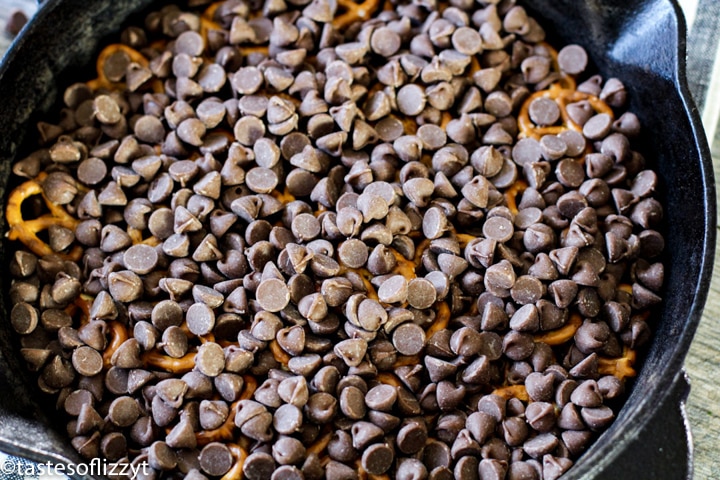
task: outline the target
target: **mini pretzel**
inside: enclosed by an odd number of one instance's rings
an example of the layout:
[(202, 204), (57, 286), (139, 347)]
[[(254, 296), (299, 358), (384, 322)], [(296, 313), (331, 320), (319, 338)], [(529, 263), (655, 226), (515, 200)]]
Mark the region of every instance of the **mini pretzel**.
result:
[(598, 373), (605, 375), (613, 375), (622, 380), (627, 377), (635, 377), (637, 374), (633, 367), (637, 356), (636, 352), (632, 349), (625, 347), (623, 350), (623, 354), (621, 357), (613, 358), (598, 358)]
[(142, 235), (142, 231), (131, 227), (127, 227), (126, 231), (130, 237), (133, 245), (143, 244), (155, 247), (163, 243), (158, 239), (152, 235), (145, 239), (143, 239)]
[(386, 372), (381, 372), (377, 374), (377, 379), (380, 383), (390, 385), (394, 387), (402, 386), (402, 384), (398, 378), (394, 373)]
[(418, 355), (411, 355), (407, 356), (401, 355), (395, 362), (393, 365), (393, 368), (402, 367), (400, 366), (419, 365), (421, 361)]
[(150, 351), (144, 353), (141, 358), (146, 367), (151, 367), (174, 373), (181, 373), (183, 374), (192, 371), (195, 365), (195, 359), (196, 353), (192, 352), (188, 353), (182, 357), (178, 358), (174, 358), (169, 356), (163, 355), (156, 351)]
[(362, 467), (362, 463), (360, 459), (355, 461), (355, 465), (358, 472), (358, 476), (359, 480), (388, 480), (391, 478), (386, 474), (378, 475), (370, 474)]
[(436, 305), (436, 315), (435, 319), (431, 325), (426, 332), (426, 337), (429, 338), (433, 336), (437, 332), (446, 328), (450, 320), (451, 314), (450, 309), (447, 302), (438, 302)]
[(105, 350), (102, 355), (105, 369), (109, 369), (112, 365), (111, 359), (116, 350), (128, 339), (128, 335), (126, 327), (121, 323), (117, 321), (112, 321), (108, 323), (110, 340)]
[(560, 78), (553, 83), (560, 84), (564, 89), (571, 90), (576, 90), (576, 84), (575, 79), (571, 76), (566, 74), (560, 69), (558, 61), (558, 53), (556, 49), (546, 42), (539, 42), (538, 46), (545, 48), (549, 52), (552, 62), (553, 71), (560, 74)]
[(498, 388), (493, 390), (492, 394), (498, 395), (508, 400), (512, 398), (517, 398), (524, 402), (529, 402), (529, 397), (525, 385), (513, 385), (511, 386), (506, 386)]
[[(108, 90), (121, 90), (125, 88), (124, 82), (119, 82), (115, 83), (110, 81), (105, 74), (104, 67), (107, 60), (114, 54), (121, 51), (127, 54), (131, 61), (138, 64), (143, 67), (147, 68), (149, 64), (148, 59), (138, 51), (126, 45), (117, 43), (109, 45), (102, 50), (98, 56), (96, 64), (97, 78), (86, 83), (91, 90), (107, 89)], [(154, 93), (160, 93), (164, 92), (163, 82), (159, 79), (155, 78), (152, 82)]]
[(232, 403), (227, 419), (221, 426), (215, 429), (200, 431), (195, 434), (198, 445), (202, 446), (212, 442), (219, 442), (232, 440), (234, 436), (233, 432), (235, 427), (234, 420), (238, 405), (240, 400), (246, 400), (251, 398), (257, 387), (257, 382), (254, 377), (247, 375), (243, 375), (244, 384), (243, 391), (238, 400)]
[(517, 197), (521, 194), (527, 189), (528, 185), (526, 181), (522, 180), (516, 180), (504, 193), (508, 209), (512, 212), (513, 215), (517, 215), (518, 211), (517, 202)]
[[(45, 230), (54, 225), (60, 226), (74, 230), (79, 222), (66, 211), (63, 207), (52, 202), (45, 196), (41, 183), (46, 179), (47, 174), (43, 171), (34, 179), (25, 182), (13, 190), (8, 199), (6, 210), (6, 217), (9, 227), (6, 237), (11, 240), (18, 240), (39, 257), (54, 254), (65, 260), (78, 261), (82, 257), (83, 251), (79, 245), (75, 246), (69, 253), (55, 253), (51, 247), (37, 236), (38, 232)], [(35, 195), (41, 195), (50, 213), (31, 220), (23, 219), (22, 206), (23, 202)]]
[(316, 440), (311, 446), (306, 449), (307, 454), (314, 454), (319, 456), (323, 452), (324, 452), (333, 436), (333, 432), (330, 430)]
[[(282, 203), (286, 205), (296, 200), (295, 196), (290, 193), (287, 187), (282, 191), (284, 192), (280, 192), (276, 189), (271, 192), (272, 196)], [(233, 139), (234, 142), (234, 136)]]
[(478, 238), (473, 235), (460, 233), (456, 233), (455, 236), (457, 239), (460, 247), (464, 249), (468, 244), (477, 239)]
[(217, 343), (213, 333), (204, 334), (206, 335), (197, 336), (191, 332), (185, 320), (179, 327), (186, 335), (189, 340), (195, 338), (199, 339), (201, 344), (207, 343), (208, 342)]
[(228, 441), (233, 439), (233, 431), (235, 427), (234, 420), (239, 400), (232, 403), (227, 419), (220, 427), (212, 430), (205, 430), (195, 433), (197, 443), (200, 447), (212, 442), (221, 442)]
[(93, 298), (85, 294), (80, 294), (72, 303), (67, 306), (64, 310), (70, 317), (74, 318), (78, 311), (80, 312), (80, 317), (77, 324), (81, 326), (85, 325), (89, 320), (89, 312), (90, 306), (93, 302)]
[[(595, 111), (595, 112), (608, 114), (611, 118), (615, 118), (612, 109), (603, 101), (594, 95), (582, 92), (572, 89), (563, 88), (560, 84), (554, 83), (548, 89), (535, 92), (526, 99), (521, 107), (518, 117), (518, 125), (521, 138), (532, 138), (539, 139), (545, 135), (556, 135), (564, 131), (569, 130), (582, 131), (582, 127), (571, 120), (568, 115), (566, 108), (568, 104), (584, 100), (587, 100)], [(558, 125), (540, 127), (534, 124), (529, 117), (529, 109), (530, 105), (535, 99), (545, 97), (553, 100), (559, 105), (562, 124)]]
[(277, 340), (273, 339), (270, 343), (270, 349), (276, 361), (282, 365), (287, 367), (289, 360), (290, 362), (290, 357), (287, 352), (284, 351), (277, 341)]
[(333, 25), (336, 29), (341, 30), (345, 29), (356, 21), (367, 21), (380, 6), (379, 0), (364, 0), (359, 3), (357, 3), (351, 0), (337, 0), (338, 10), (345, 10), (345, 12), (339, 15), (336, 15), (332, 22)]
[(237, 480), (243, 478), (243, 466), (248, 454), (246, 450), (236, 444), (226, 444), (232, 455), (235, 459), (235, 462), (231, 468), (220, 480)]
[[(415, 270), (419, 263), (417, 260), (408, 260), (401, 254), (397, 250), (390, 248), (396, 260), (396, 265), (393, 269), (393, 273), (401, 275), (407, 280), (409, 281), (416, 277), (416, 274)], [(415, 259), (418, 258), (416, 253)]]
[(212, 3), (204, 10), (200, 20), (207, 20), (212, 21), (218, 8), (224, 4), (224, 1), (218, 1)]
[(551, 346), (561, 345), (571, 340), (580, 326), (582, 325), (582, 319), (580, 315), (572, 313), (567, 324), (560, 328), (541, 334), (535, 336), (535, 342), (543, 342)]

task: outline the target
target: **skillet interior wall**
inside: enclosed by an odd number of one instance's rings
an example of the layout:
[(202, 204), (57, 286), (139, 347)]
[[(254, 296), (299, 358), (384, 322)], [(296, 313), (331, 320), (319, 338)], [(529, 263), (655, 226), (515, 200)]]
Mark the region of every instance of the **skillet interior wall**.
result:
[[(116, 0), (112, 1), (50, 0), (43, 5), (29, 29), (12, 48), (0, 73), (0, 82), (3, 86), (3, 100), (0, 104), (0, 180), (0, 210), (4, 212), (7, 195), (14, 185), (10, 177), (12, 163), (35, 149), (36, 135), (35, 122), (45, 119), (46, 112), (57, 111), (62, 101), (63, 86), (92, 77), (94, 60), (101, 46), (119, 32), (130, 16), (147, 8), (152, 0)], [(51, 459), (45, 454), (54, 452), (69, 459), (78, 459), (66, 438), (65, 425), (60, 415), (54, 415), (54, 402), (39, 391), (34, 375), (28, 372), (19, 354), (19, 341), (9, 322), (8, 278), (0, 274), (0, 381), (0, 440), (10, 442), (3, 448), (7, 453), (18, 454), (40, 461)], [(0, 241), (0, 261), (7, 266), (15, 248)], [(0, 230), (6, 230), (4, 213), (0, 220)], [(50, 432), (46, 425), (54, 425)], [(30, 64), (33, 68), (20, 68)]]
[(663, 233), (666, 242), (663, 260), (665, 271), (664, 301), (652, 317), (653, 339), (645, 355), (641, 372), (633, 383), (626, 405), (616, 421), (568, 473), (572, 479), (612, 466), (613, 459), (621, 452), (616, 443), (627, 442), (659, 408), (679, 370), (697, 325), (709, 282), (705, 266), (712, 255), (715, 211), (712, 176), (700, 155), (707, 157), (708, 149), (702, 134), (698, 135), (689, 120), (690, 111), (695, 108), (677, 94), (680, 90), (689, 98), (679, 61), (685, 57), (685, 38), (677, 32), (686, 25), (678, 21), (676, 6), (665, 0), (642, 0), (631, 2), (619, 0), (582, 2), (549, 0), (522, 2), (561, 43), (579, 43), (587, 50), (598, 71), (605, 79), (616, 75), (628, 88), (629, 109), (639, 116), (643, 129), (637, 148), (646, 158), (648, 165), (658, 173), (660, 187), (659, 198), (664, 206)]

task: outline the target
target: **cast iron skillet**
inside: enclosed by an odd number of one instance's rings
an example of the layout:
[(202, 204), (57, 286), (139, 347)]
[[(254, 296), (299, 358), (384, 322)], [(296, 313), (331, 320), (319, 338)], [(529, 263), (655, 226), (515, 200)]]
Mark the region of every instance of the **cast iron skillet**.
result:
[[(553, 35), (555, 41), (583, 44), (596, 68), (605, 77), (618, 76), (630, 91), (631, 110), (639, 115), (643, 126), (642, 151), (659, 174), (662, 199), (665, 205), (666, 281), (663, 305), (653, 321), (654, 337), (646, 353), (644, 365), (617, 420), (563, 478), (633, 478), (678, 479), (692, 476), (692, 452), (684, 415), (684, 400), (688, 387), (681, 366), (700, 318), (710, 281), (715, 240), (715, 194), (709, 150), (695, 107), (690, 99), (685, 78), (685, 24), (675, 0), (531, 0), (527, 6)], [(146, 9), (152, 0), (48, 0), (12, 47), (0, 69), (0, 200), (5, 198), (11, 162), (30, 151), (22, 144), (40, 113), (51, 108), (62, 92), (57, 86), (68, 85), (92, 59), (102, 41), (120, 29), (130, 15)], [(6, 316), (8, 279), (0, 276), (0, 450), (37, 460), (67, 463), (80, 461), (64, 435), (64, 425), (53, 417), (53, 406), (44, 400), (20, 360), (17, 343)], [(0, 243), (0, 260), (7, 266), (9, 248)]]

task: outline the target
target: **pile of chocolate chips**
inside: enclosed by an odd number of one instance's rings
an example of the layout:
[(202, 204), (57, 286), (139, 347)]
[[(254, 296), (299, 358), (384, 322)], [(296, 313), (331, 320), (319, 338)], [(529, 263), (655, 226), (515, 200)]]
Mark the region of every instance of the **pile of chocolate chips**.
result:
[[(141, 471), (141, 478), (225, 478), (335, 480), (362, 478), (431, 479), (556, 479), (614, 419), (637, 348), (650, 337), (647, 310), (661, 300), (663, 237), (655, 230), (662, 218), (662, 206), (652, 197), (658, 180), (631, 143), (641, 129), (636, 116), (624, 110), (627, 94), (621, 81), (586, 74), (587, 54), (575, 44), (555, 52), (544, 40), (543, 28), (512, 0), (417, 0), (353, 5), (341, 0), (228, 0), (201, 10), (168, 6), (121, 32), (121, 44), (105, 50), (97, 80), (68, 87), (58, 117), (39, 124), (41, 148), (13, 166), (15, 174), (40, 182), (45, 196), (35, 195), (22, 210), (43, 214), (46, 200), (77, 218), (76, 228), (51, 223), (44, 240), (53, 253), (36, 255), (30, 242), (12, 257), (11, 321), (39, 385), (68, 416), (67, 431), (80, 455), (152, 467)], [(525, 108), (531, 124), (518, 122)]]

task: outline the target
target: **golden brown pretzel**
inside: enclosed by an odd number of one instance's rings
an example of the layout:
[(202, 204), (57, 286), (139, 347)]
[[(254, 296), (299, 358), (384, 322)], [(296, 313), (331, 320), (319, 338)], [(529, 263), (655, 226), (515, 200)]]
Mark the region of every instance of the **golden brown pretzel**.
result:
[(110, 340), (102, 355), (105, 369), (109, 369), (112, 365), (112, 357), (115, 352), (128, 338), (128, 333), (126, 327), (118, 321), (109, 321), (108, 325)]
[[(113, 82), (108, 79), (104, 68), (106, 61), (113, 55), (119, 52), (124, 52), (130, 58), (131, 62), (136, 63), (142, 67), (148, 67), (149, 63), (148, 59), (141, 53), (134, 49), (124, 44), (117, 43), (109, 45), (102, 50), (98, 56), (96, 63), (97, 78), (86, 83), (91, 90), (107, 89), (108, 90), (122, 90), (126, 87), (124, 82)], [(156, 78), (152, 82), (153, 91), (161, 94), (164, 90), (163, 82)]]
[(380, 0), (364, 0), (359, 3), (352, 0), (338, 0), (338, 9), (345, 12), (336, 15), (332, 22), (333, 26), (339, 30), (343, 30), (357, 21), (367, 21), (377, 11), (380, 6)]
[[(76, 246), (68, 253), (55, 253), (50, 246), (37, 236), (39, 232), (47, 229), (52, 226), (57, 225), (74, 230), (79, 222), (66, 211), (63, 207), (52, 202), (46, 197), (43, 190), (42, 183), (47, 177), (46, 173), (42, 172), (34, 179), (25, 182), (13, 190), (8, 199), (6, 210), (6, 217), (9, 229), (6, 235), (9, 240), (19, 240), (31, 251), (41, 257), (47, 255), (55, 254), (65, 260), (78, 261), (81, 257), (83, 252), (81, 246)], [(34, 219), (28, 220), (23, 217), (22, 208), (23, 202), (36, 195), (41, 195), (49, 213)]]

